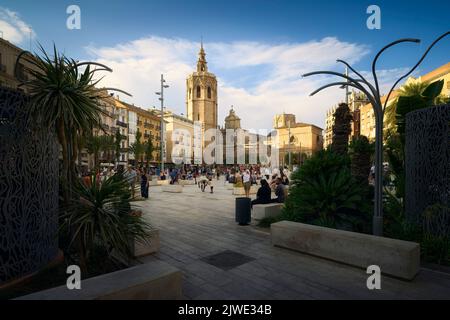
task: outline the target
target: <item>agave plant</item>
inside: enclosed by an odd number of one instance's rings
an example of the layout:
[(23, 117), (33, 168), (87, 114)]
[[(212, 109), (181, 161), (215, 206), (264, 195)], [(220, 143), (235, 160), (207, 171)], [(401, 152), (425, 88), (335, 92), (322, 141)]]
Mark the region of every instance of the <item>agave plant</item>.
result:
[(26, 86), (29, 93), (29, 104), (31, 119), (48, 128), (56, 128), (57, 136), (62, 149), (63, 165), (61, 175), (62, 180), (66, 186), (64, 194), (67, 203), (69, 197), (68, 190), (76, 175), (76, 167), (75, 163), (77, 158), (79, 136), (91, 132), (94, 127), (100, 127), (102, 110), (98, 101), (107, 98), (104, 93), (107, 90), (114, 90), (129, 94), (121, 90), (110, 88), (104, 88), (100, 89), (96, 87), (101, 79), (95, 80), (96, 73), (100, 71), (113, 71), (105, 65), (93, 62), (79, 62), (69, 58), (58, 52), (54, 45), (53, 56), (49, 55), (41, 45), (40, 48), (42, 55), (34, 54), (24, 51), (19, 54), (15, 67), (15, 77), (19, 80), (19, 67), (21, 59), (27, 60), (29, 67), (25, 67), (25, 71), (31, 75), (30, 79), (21, 82), (19, 86)]
[(90, 255), (97, 246), (103, 248), (112, 259), (117, 259), (121, 261), (128, 261), (132, 256), (130, 239), (142, 242), (148, 241), (151, 229), (151, 225), (140, 216), (131, 214), (136, 209), (132, 205), (132, 196), (126, 179), (120, 174), (116, 174), (100, 184), (94, 174), (92, 184), (85, 185), (81, 180), (77, 180), (74, 190), (74, 196), (69, 205), (65, 208), (62, 217), (61, 232), (72, 235), (69, 247), (76, 245), (80, 260), (81, 267), (87, 269), (86, 262)]
[(351, 229), (359, 231), (368, 231), (368, 224), (366, 220), (370, 202), (367, 196), (367, 191), (359, 184), (355, 182), (350, 173), (348, 158), (340, 156), (329, 150), (322, 151), (308, 159), (301, 168), (292, 174), (292, 186), (289, 191), (289, 195), (286, 201), (283, 213), (283, 218), (289, 220), (325, 226), (329, 227)]

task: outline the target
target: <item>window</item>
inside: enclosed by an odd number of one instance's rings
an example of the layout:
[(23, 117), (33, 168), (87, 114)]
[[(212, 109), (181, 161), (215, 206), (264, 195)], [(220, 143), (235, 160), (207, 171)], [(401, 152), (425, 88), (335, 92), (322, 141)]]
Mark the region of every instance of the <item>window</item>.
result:
[(211, 94), (212, 96), (211, 91), (211, 87), (208, 87), (207, 92), (208, 99), (211, 99)]
[(191, 99), (191, 93), (192, 89), (190, 87), (189, 89), (189, 99)]
[(197, 86), (196, 91), (197, 91), (196, 95), (198, 99), (199, 98), (201, 97), (201, 90), (200, 86)]

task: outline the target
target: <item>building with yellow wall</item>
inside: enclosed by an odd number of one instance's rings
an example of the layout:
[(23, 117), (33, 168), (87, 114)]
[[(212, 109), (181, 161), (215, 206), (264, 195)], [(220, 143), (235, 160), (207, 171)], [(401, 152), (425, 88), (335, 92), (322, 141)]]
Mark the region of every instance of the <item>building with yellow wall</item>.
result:
[(323, 129), (317, 126), (310, 124), (297, 122), (294, 114), (283, 114), (274, 116), (274, 129), (277, 134), (277, 143), (276, 147), (278, 148), (279, 152), (280, 165), (287, 165), (285, 160), (287, 154), (291, 153), (291, 154), (305, 155), (309, 156), (323, 149)]
[[(410, 76), (405, 83), (405, 85), (416, 82), (427, 82), (429, 83), (441, 80), (445, 82), (442, 90), (441, 95), (448, 97), (450, 97), (450, 62), (422, 76), (415, 78)], [(361, 107), (360, 114), (360, 123), (361, 129), (360, 134), (366, 136), (371, 140), (375, 140), (375, 119), (373, 109), (371, 104), (367, 103)], [(388, 106), (395, 102), (398, 96), (399, 90), (395, 90), (391, 95)], [(382, 101), (383, 105), (386, 100), (387, 96), (383, 96)], [(384, 120), (386, 121), (386, 116)], [(385, 128), (386, 130), (386, 123)]]
[[(27, 91), (26, 87), (18, 88), (19, 82), (14, 75), (14, 71), (16, 62), (19, 55), (23, 50), (4, 39), (0, 39), (0, 86)], [(26, 55), (19, 61), (18, 68), (18, 76), (22, 81), (26, 81), (32, 77), (26, 70), (26, 68), (36, 70), (36, 67), (27, 61), (27, 59), (30, 59), (30, 55)]]

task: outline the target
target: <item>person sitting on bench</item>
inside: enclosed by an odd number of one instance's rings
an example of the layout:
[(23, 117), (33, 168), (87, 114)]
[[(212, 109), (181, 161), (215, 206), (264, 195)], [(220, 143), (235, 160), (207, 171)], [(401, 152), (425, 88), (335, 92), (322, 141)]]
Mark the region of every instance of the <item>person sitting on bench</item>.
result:
[(271, 200), (272, 203), (284, 203), (286, 195), (285, 191), (285, 187), (282, 182), (282, 180), (281, 178), (277, 178), (276, 181), (275, 196), (276, 194), (277, 198)]
[(268, 180), (262, 179), (261, 182), (261, 187), (258, 189), (257, 194), (257, 198), (251, 202), (252, 208), (254, 204), (266, 204), (271, 203), (271, 190), (267, 181)]

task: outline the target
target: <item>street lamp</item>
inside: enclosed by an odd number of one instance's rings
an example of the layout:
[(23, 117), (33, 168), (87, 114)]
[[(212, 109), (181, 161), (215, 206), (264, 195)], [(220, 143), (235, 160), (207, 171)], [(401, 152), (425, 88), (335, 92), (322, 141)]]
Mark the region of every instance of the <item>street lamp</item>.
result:
[(160, 91), (155, 93), (155, 94), (160, 96), (159, 99), (161, 102), (161, 113), (160, 134), (160, 148), (161, 172), (164, 172), (164, 154), (165, 150), (164, 149), (165, 145), (164, 130), (164, 90), (165, 88), (169, 88), (169, 85), (164, 84), (166, 82), (164, 78), (163, 74), (161, 74), (161, 81), (160, 79), (161, 85), (161, 89)]
[(382, 196), (383, 174), (383, 119), (387, 104), (392, 93), (399, 82), (407, 77), (420, 65), (434, 45), (443, 38), (450, 34), (450, 30), (436, 39), (428, 48), (417, 63), (411, 70), (396, 81), (390, 90), (383, 105), (381, 99), (380, 90), (376, 72), (376, 64), (378, 59), (385, 50), (400, 43), (409, 42), (416, 43), (420, 43), (420, 39), (414, 39), (408, 38), (404, 39), (400, 39), (389, 44), (382, 48), (376, 55), (372, 63), (372, 73), (374, 81), (374, 85), (367, 81), (365, 77), (359, 73), (349, 64), (341, 59), (336, 61), (342, 63), (355, 74), (358, 78), (353, 78), (347, 75), (341, 73), (330, 71), (320, 71), (304, 74), (303, 77), (315, 75), (332, 75), (340, 77), (347, 81), (334, 82), (321, 87), (310, 94), (311, 97), (324, 89), (334, 86), (354, 87), (365, 94), (372, 105), (374, 111), (376, 131), (375, 144), (375, 194), (373, 224), (373, 234), (379, 236), (383, 236), (383, 219)]

